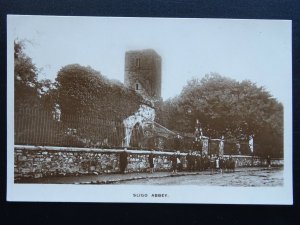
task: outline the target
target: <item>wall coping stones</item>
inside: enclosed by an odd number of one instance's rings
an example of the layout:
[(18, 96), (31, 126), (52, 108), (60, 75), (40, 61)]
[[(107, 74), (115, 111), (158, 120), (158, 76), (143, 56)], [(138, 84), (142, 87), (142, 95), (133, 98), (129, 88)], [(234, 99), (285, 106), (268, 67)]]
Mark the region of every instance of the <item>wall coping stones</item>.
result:
[[(102, 149), (96, 148), (88, 148), (68, 147), (44, 146), (19, 145), (18, 145), (13, 146), (17, 152), (22, 151), (44, 151), (43, 153), (48, 151), (65, 152), (75, 152), (106, 153), (119, 153), (124, 151), (124, 149), (106, 149), (100, 148)], [(154, 153), (152, 154), (157, 155), (172, 155), (175, 153), (173, 152), (158, 151), (152, 150), (154, 151), (148, 150), (142, 150), (144, 149), (138, 150), (132, 150), (128, 149), (125, 151), (129, 154), (138, 154), (142, 155)], [(260, 159), (262, 158), (257, 156), (241, 155), (231, 155), (232, 158), (249, 158)], [(185, 156), (189, 153), (177, 153), (178, 156)], [(281, 158), (271, 158), (274, 160), (284, 160)], [(223, 155), (224, 159), (225, 158), (229, 157), (229, 155)]]
[[(34, 151), (53, 151), (62, 152), (60, 151), (69, 152), (81, 152), (100, 153), (119, 153), (124, 151), (124, 149), (109, 149), (89, 148), (85, 148), (69, 147), (65, 147), (45, 146), (40, 146), (20, 145), (15, 145), (15, 150)], [(172, 155), (175, 153), (173, 152), (166, 152), (158, 151), (142, 150), (144, 149), (138, 150), (128, 150), (127, 148), (126, 152), (129, 154), (139, 154), (143, 155), (152, 153), (156, 155)], [(186, 153), (177, 153), (177, 155), (185, 156), (188, 154)]]

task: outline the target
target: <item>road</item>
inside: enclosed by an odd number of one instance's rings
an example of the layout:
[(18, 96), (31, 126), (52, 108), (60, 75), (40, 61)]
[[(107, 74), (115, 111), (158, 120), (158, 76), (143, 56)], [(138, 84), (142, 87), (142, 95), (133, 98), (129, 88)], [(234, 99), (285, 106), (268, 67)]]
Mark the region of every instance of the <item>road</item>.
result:
[(274, 168), (270, 169), (264, 168), (257, 168), (237, 168), (237, 171), (233, 173), (216, 173), (211, 175), (209, 170), (202, 172), (180, 172), (174, 175), (170, 172), (139, 173), (113, 174), (86, 175), (76, 176), (49, 177), (19, 181), (16, 183), (37, 183), (60, 184), (122, 184), (161, 185), (191, 185), (208, 186), (206, 185), (215, 186), (243, 186), (247, 187), (256, 186), (279, 186), (283, 185), (283, 168)]
[(190, 185), (213, 186), (240, 186), (244, 187), (263, 186), (283, 186), (283, 169), (263, 169), (261, 170), (244, 170), (232, 173), (216, 173), (212, 175), (208, 173), (196, 175), (191, 175), (175, 177), (153, 178), (149, 178), (141, 180), (123, 181), (118, 184), (131, 184), (138, 185), (136, 184), (149, 185)]

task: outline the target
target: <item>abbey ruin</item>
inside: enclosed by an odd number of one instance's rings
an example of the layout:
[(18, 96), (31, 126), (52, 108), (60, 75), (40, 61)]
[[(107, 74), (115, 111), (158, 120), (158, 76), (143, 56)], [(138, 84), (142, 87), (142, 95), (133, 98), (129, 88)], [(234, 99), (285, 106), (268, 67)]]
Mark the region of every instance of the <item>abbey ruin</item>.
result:
[(126, 52), (125, 57), (125, 71), (124, 82), (126, 87), (136, 90), (139, 93), (144, 97), (144, 99), (152, 101), (156, 101), (161, 99), (161, 69), (162, 59), (154, 50), (150, 49), (135, 51), (130, 51)]

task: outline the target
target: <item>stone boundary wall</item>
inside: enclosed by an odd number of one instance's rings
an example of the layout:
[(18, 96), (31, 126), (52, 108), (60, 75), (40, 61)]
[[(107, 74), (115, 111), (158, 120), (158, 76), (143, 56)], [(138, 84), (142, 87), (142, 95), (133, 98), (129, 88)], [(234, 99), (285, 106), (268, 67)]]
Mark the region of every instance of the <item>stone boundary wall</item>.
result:
[[(232, 157), (234, 160), (236, 164), (236, 167), (265, 167), (269, 164), (267, 164), (267, 159), (259, 157), (255, 157), (243, 155), (232, 155)], [(271, 161), (271, 166), (274, 167), (279, 167), (284, 165), (284, 160), (280, 158), (272, 158)], [(224, 155), (223, 157), (224, 159), (228, 159), (229, 157), (229, 155)]]
[[(30, 178), (38, 178), (52, 176), (76, 176), (84, 174), (119, 173), (119, 154), (124, 150), (118, 149), (108, 149), (82, 148), (35, 146), (25, 146), (15, 145), (14, 164), (14, 172), (15, 180)], [(166, 152), (142, 150), (126, 150), (129, 156), (127, 170), (129, 172), (145, 172), (149, 169), (148, 155), (152, 152), (154, 155), (154, 165), (155, 171), (169, 171), (171, 168), (170, 156), (174, 154), (173, 152)], [(237, 167), (246, 167), (252, 165), (252, 156), (232, 156), (235, 161)], [(262, 160), (258, 158), (253, 158), (253, 166), (263, 166), (267, 164), (266, 160)], [(177, 153), (182, 163), (183, 168), (186, 168), (186, 153)], [(283, 165), (283, 160), (272, 160), (272, 165)], [(230, 156), (224, 156), (225, 159)]]

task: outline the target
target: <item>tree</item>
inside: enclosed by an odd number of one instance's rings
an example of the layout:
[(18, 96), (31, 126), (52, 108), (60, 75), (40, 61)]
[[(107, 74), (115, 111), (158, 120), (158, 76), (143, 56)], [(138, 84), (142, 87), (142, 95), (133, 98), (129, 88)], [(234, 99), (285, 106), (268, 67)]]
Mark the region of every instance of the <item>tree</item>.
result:
[[(59, 72), (56, 81), (56, 103), (59, 107), (61, 112), (61, 120), (64, 125), (75, 132), (74, 134), (82, 139), (92, 142), (101, 142), (105, 143), (112, 142), (117, 143), (114, 141), (109, 141), (109, 138), (121, 141), (124, 129), (122, 123), (124, 119), (136, 112), (143, 100), (141, 96), (134, 91), (126, 88), (121, 83), (107, 79), (99, 72), (94, 70), (90, 67), (86, 67), (75, 64), (64, 66)], [(121, 145), (121, 142), (114, 145)]]
[[(258, 87), (253, 83), (247, 80), (241, 82), (215, 74), (210, 74), (201, 79), (194, 79), (188, 82), (178, 97), (167, 101), (164, 105), (170, 115), (165, 115), (166, 120), (165, 124), (169, 127), (176, 130), (184, 132), (193, 132), (196, 119), (199, 119), (202, 125), (204, 135), (214, 138), (219, 138), (223, 136), (228, 140), (236, 142), (247, 142), (250, 135), (255, 135), (257, 140), (263, 140), (261, 146), (269, 146), (271, 139), (273, 143), (282, 139), (283, 135), (283, 124), (282, 120), (283, 116), (283, 109), (282, 104), (278, 103), (263, 87)], [(280, 144), (278, 149), (273, 151), (280, 151)], [(270, 132), (264, 132), (267, 128)], [(277, 148), (275, 144), (272, 149)]]
[[(38, 73), (39, 71), (30, 57), (24, 53), (25, 45), (23, 41), (14, 41), (14, 72), (15, 98), (14, 104), (15, 140), (16, 144), (53, 145), (57, 144), (58, 137), (60, 137), (60, 134), (57, 128), (57, 121), (54, 121), (52, 114), (52, 106), (46, 107), (46, 100), (50, 92), (45, 91), (52, 85), (50, 80), (38, 82)], [(57, 142), (49, 141), (50, 139), (54, 140)]]
[(142, 97), (132, 90), (127, 89), (121, 84), (114, 81), (111, 81), (105, 77), (99, 72), (94, 70), (90, 67), (84, 67), (77, 64), (72, 64), (64, 67), (59, 71), (56, 79), (57, 93), (57, 102), (61, 108), (62, 116), (66, 115), (71, 116), (96, 116), (108, 120), (116, 120), (121, 121), (136, 111), (142, 101)]
[(18, 41), (14, 41), (14, 68), (15, 102), (15, 112), (25, 107), (33, 108), (39, 106), (38, 81), (37, 83), (38, 70), (33, 63), (31, 58), (27, 56), (24, 52), (24, 42)]

